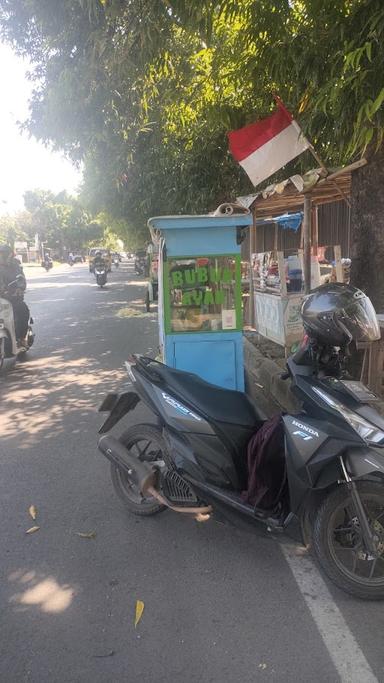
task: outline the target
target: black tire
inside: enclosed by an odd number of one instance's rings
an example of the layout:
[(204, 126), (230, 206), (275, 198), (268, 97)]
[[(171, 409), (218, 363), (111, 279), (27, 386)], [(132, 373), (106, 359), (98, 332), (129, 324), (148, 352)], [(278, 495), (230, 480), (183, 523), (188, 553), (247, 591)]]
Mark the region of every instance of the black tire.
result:
[[(363, 481), (357, 483), (359, 494), (371, 524), (372, 529), (379, 539), (379, 546), (380, 555), (377, 559), (374, 568), (372, 556), (365, 551), (351, 496), (346, 486), (341, 485), (326, 497), (317, 511), (313, 528), (313, 546), (315, 554), (323, 570), (335, 585), (344, 591), (358, 598), (369, 600), (377, 600), (384, 599), (384, 484)], [(375, 514), (375, 507), (380, 513), (379, 518), (373, 518)]]
[(28, 336), (28, 350), (31, 348), (34, 343), (35, 338), (35, 334), (34, 334), (32, 329), (29, 325), (27, 336)]
[(18, 359), (22, 361), (26, 360), (27, 356), (28, 353), (34, 342), (35, 335), (34, 335), (31, 327), (29, 326), (27, 335), (28, 339), (28, 348), (24, 351), (18, 354)]
[(150, 301), (149, 292), (147, 289), (145, 299), (145, 304), (146, 312), (150, 312)]
[[(150, 516), (158, 513), (166, 509), (166, 507), (153, 498), (146, 498), (132, 488), (125, 473), (117, 466), (111, 463), (111, 476), (114, 489), (116, 493), (130, 512), (136, 515), (143, 516)], [(142, 461), (153, 462), (154, 451), (150, 451), (141, 457), (137, 454), (140, 449), (135, 445), (141, 442), (154, 443), (157, 447), (157, 459), (161, 459), (161, 453), (166, 451), (166, 447), (160, 430), (154, 426), (145, 424), (135, 426), (128, 429), (120, 436), (119, 441)]]

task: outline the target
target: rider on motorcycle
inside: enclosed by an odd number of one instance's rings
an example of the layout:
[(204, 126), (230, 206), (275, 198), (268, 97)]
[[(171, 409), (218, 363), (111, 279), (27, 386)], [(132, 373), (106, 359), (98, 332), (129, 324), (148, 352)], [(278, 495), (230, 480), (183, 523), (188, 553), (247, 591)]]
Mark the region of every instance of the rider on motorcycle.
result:
[(104, 258), (101, 251), (100, 250), (95, 253), (93, 264), (94, 268), (103, 269), (107, 270), (106, 260)]
[(52, 266), (52, 260), (48, 252), (45, 252), (43, 258), (42, 266), (48, 271)]
[[(28, 307), (24, 301), (23, 298), (26, 287), (26, 280), (20, 262), (14, 257), (12, 248), (6, 244), (0, 244), (0, 294), (11, 302), (13, 308), (16, 338), (20, 344), (23, 342), (27, 334), (29, 318), (30, 313)], [(17, 281), (17, 282), (9, 288), (10, 283)]]

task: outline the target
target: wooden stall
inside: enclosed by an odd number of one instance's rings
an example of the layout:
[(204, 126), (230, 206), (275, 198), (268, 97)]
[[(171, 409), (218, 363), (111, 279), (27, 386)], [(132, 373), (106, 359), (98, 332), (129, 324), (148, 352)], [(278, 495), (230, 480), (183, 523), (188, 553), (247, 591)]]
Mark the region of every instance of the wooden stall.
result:
[[(252, 211), (253, 223), (250, 229), (249, 244), (249, 261), (251, 265), (257, 252), (256, 245), (257, 230), (261, 220), (268, 221), (273, 224), (277, 217), (285, 213), (302, 212), (303, 216), (298, 253), (301, 259), (304, 284), (301, 295), (309, 292), (317, 284), (317, 277), (314, 278), (313, 269), (318, 261), (319, 242), (318, 219), (318, 207), (341, 201), (350, 206), (351, 172), (366, 164), (366, 160), (362, 159), (349, 166), (326, 175), (325, 169), (321, 168), (315, 169), (301, 176), (295, 175), (279, 183), (273, 184), (253, 195), (246, 197), (239, 197), (237, 201)], [(265, 326), (261, 314), (256, 313), (261, 310), (260, 296), (264, 296), (256, 286), (254, 278), (250, 277), (250, 298), (254, 305), (249, 305), (249, 323), (262, 334)], [(337, 280), (342, 278), (340, 245), (333, 244), (337, 274)], [(273, 306), (280, 309), (280, 314), (275, 321), (282, 320), (281, 313), (288, 308), (281, 303), (274, 302)], [(288, 297), (283, 285), (280, 292), (268, 296)], [(280, 283), (284, 280), (280, 271)], [(263, 306), (264, 310), (269, 311), (268, 306)]]

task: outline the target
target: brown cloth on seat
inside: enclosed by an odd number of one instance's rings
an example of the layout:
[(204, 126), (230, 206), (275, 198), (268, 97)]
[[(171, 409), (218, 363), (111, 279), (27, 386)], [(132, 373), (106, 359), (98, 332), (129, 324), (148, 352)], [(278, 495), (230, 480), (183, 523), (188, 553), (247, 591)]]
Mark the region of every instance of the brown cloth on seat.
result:
[(276, 504), (283, 487), (286, 475), (284, 439), (284, 429), (281, 415), (276, 415), (265, 422), (262, 426), (251, 438), (247, 447), (247, 459), (248, 477), (247, 490), (241, 494), (244, 501), (254, 506), (265, 509), (272, 509)]

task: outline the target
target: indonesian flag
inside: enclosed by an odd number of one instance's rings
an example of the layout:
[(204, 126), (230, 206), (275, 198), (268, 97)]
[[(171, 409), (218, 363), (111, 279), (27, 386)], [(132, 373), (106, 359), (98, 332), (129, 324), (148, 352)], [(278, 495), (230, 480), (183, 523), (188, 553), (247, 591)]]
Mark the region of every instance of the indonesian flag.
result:
[(299, 126), (290, 113), (285, 107), (280, 99), (275, 97), (278, 107), (274, 113), (266, 118), (237, 130), (228, 133), (230, 150), (235, 159), (239, 162), (248, 175), (254, 186), (256, 186), (310, 147), (310, 143), (304, 136)]

